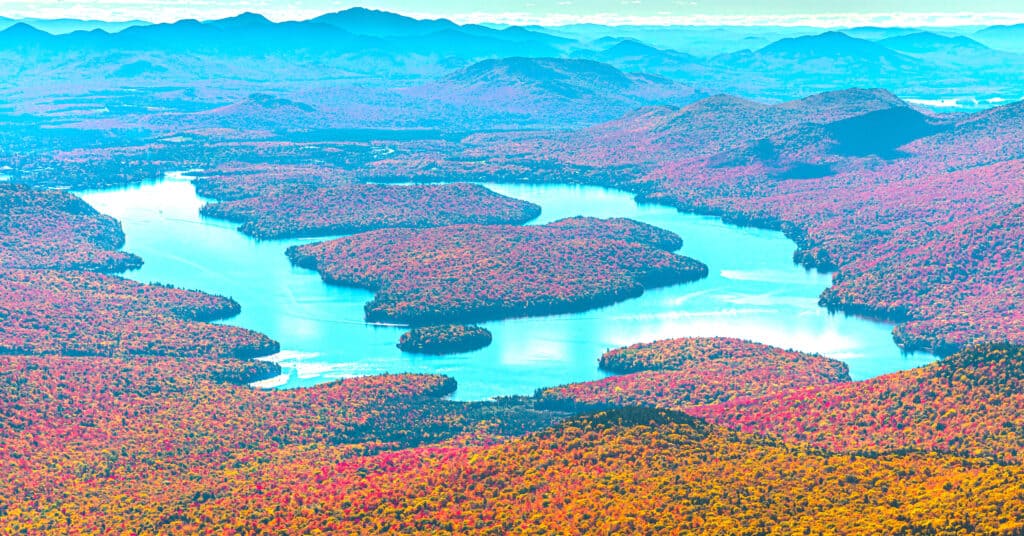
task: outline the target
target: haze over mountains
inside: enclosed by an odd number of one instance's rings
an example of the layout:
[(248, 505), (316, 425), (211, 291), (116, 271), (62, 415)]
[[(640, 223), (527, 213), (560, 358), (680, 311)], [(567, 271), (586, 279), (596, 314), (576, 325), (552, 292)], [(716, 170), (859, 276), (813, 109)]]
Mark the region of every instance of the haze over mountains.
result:
[[(277, 23), (253, 12), (211, 21), (184, 20), (168, 24), (103, 23), (94, 21), (2, 21), (0, 35), (0, 94), (7, 97), (10, 113), (47, 113), (73, 125), (144, 127), (203, 110), (215, 114), (233, 103), (238, 114), (259, 115), (269, 128), (287, 130), (311, 126), (286, 108), (256, 104), (250, 94), (269, 94), (319, 109), (315, 128), (373, 128), (388, 125), (416, 125), (463, 131), (560, 125), (579, 126), (613, 119), (641, 106), (659, 104), (682, 105), (707, 95), (726, 93), (763, 102), (781, 101), (845, 87), (883, 87), (915, 103), (949, 109), (977, 109), (1024, 97), (1024, 32), (1021, 27), (961, 28), (853, 28), (841, 31), (812, 28), (754, 27), (645, 27), (585, 25), (554, 27), (502, 27), (416, 19), (391, 13), (355, 8), (302, 21)], [(566, 101), (583, 97), (589, 105), (570, 110)], [(203, 117), (190, 117), (183, 123), (201, 125)]]
[(586, 25), (513, 27), (428, 20), (357, 8), (302, 21), (274, 22), (259, 14), (158, 24), (87, 21), (0, 21), (0, 387), (0, 534), (416, 533), (733, 534), (1024, 534), (1024, 53), (1020, 27), (659, 27)]

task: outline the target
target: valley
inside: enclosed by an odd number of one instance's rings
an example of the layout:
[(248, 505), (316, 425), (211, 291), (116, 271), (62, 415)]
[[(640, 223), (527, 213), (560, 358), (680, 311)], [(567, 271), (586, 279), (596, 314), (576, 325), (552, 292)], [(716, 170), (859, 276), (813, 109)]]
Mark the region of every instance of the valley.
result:
[(751, 5), (655, 0), (611, 5), (490, 3), (463, 14), (448, 0), (417, 7), (418, 15), (358, 7), (328, 13), (313, 3), (269, 0), (254, 14), (237, 2), (148, 4), (125, 0), (115, 5), (13, 3), (0, 11), (0, 533), (16, 535), (501, 534), (1024, 535), (1024, 81), (1024, 8), (995, 0), (916, 7), (884, 1), (871, 6), (802, 2)]

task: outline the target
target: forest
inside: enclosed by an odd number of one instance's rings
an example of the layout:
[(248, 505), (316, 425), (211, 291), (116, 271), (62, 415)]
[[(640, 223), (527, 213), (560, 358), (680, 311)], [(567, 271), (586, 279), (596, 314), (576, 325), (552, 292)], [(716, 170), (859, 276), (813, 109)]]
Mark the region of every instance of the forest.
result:
[(294, 186), (274, 188), (262, 191), (255, 197), (209, 204), (200, 209), (203, 215), (240, 223), (239, 232), (261, 239), (350, 234), (384, 228), (407, 227), (435, 227), (462, 224), (519, 224), (531, 220), (540, 214), (540, 206), (505, 197), (477, 185), (467, 184), (402, 186), (398, 185), (342, 184), (343, 185), (302, 188)]
[[(94, 2), (40, 9), (30, 1), (0, 17), (0, 535), (471, 534), (1024, 535), (1024, 14), (1011, 3), (999, 14), (956, 0), (925, 15), (901, 6), (870, 15), (853, 3), (836, 13), (714, 15), (714, 3), (676, 2), (651, 19), (656, 0), (628, 3), (589, 18), (568, 15), (587, 3), (560, 2), (554, 17), (490, 12), (421, 18), (362, 8), (311, 15), (289, 3), (276, 14), (229, 13), (226, 1), (160, 6), (125, 0), (104, 14)], [(133, 224), (173, 221), (186, 238), (235, 255), (225, 235), (274, 255), (258, 258), (293, 279), (261, 280), (252, 261), (235, 270), (211, 270), (192, 253), (145, 246)], [(555, 185), (635, 198), (636, 219), (551, 216), (565, 205), (498, 194), (497, 182), (514, 192)], [(165, 205), (117, 220), (86, 202), (96, 191), (141, 193), (168, 180), (182, 181), (195, 206)], [(702, 257), (728, 227), (782, 242), (782, 269), (773, 269), (769, 248), (749, 247), (743, 273)], [(501, 384), (532, 373), (541, 388), (485, 399), (463, 396), (477, 379)], [(352, 326), (368, 333), (366, 346), (307, 350)], [(229, 281), (236, 286), (171, 284), (146, 270), (163, 262), (180, 267), (184, 281)], [(865, 380), (856, 367), (888, 349), (898, 356)], [(782, 307), (795, 312), (789, 325), (740, 323), (744, 313), (778, 321)], [(654, 207), (704, 222), (694, 228), (661, 222)], [(854, 345), (846, 321), (856, 321), (875, 345)], [(130, 13), (160, 21), (79, 20)], [(270, 297), (282, 304), (280, 316), (259, 315)], [(608, 330), (587, 330), (583, 315), (605, 319)], [(688, 307), (706, 297), (714, 308)]]
[(0, 266), (7, 268), (48, 268), (68, 270), (91, 270), (103, 272), (122, 272), (140, 266), (143, 261), (137, 256), (117, 250), (124, 245), (124, 235), (119, 222), (101, 214), (77, 197), (60, 191), (31, 188), (21, 185), (0, 183), (0, 231), (5, 239), (0, 244)]
[(406, 352), (438, 355), (469, 352), (488, 346), (492, 341), (492, 334), (487, 329), (477, 326), (453, 325), (442, 325), (440, 326), (427, 326), (416, 328), (402, 334), (397, 345), (402, 350)]
[(696, 280), (707, 276), (707, 267), (697, 261), (670, 252), (682, 246), (679, 237), (655, 227), (630, 220), (613, 219), (573, 218), (539, 226), (498, 226), (464, 225), (418, 230), (392, 228), (361, 233), (322, 243), (289, 248), (288, 254), (294, 264), (319, 271), (326, 282), (375, 290), (376, 296), (365, 306), (367, 321), (400, 322), (419, 326), (457, 322), (470, 322), (518, 316), (534, 316), (589, 309), (639, 295), (644, 289)]
[(840, 361), (737, 339), (723, 338), (681, 338), (633, 345), (608, 351), (599, 358), (600, 368), (618, 374), (602, 380), (560, 386), (540, 390), (536, 395), (551, 407), (594, 409), (629, 406), (645, 406), (676, 410), (737, 400), (746, 400), (805, 387), (826, 386), (850, 381), (847, 366)]

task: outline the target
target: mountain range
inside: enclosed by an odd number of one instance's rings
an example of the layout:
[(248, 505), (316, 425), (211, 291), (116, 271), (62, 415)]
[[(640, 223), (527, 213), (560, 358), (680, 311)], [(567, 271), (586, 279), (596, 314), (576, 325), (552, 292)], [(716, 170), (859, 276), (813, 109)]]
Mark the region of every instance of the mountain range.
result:
[[(969, 35), (909, 28), (852, 28), (845, 32), (805, 28), (675, 28), (682, 40), (717, 44), (700, 54), (666, 46), (667, 27), (641, 35), (640, 28), (579, 25), (552, 28), (459, 24), (447, 19), (423, 20), (371, 9), (354, 8), (304, 21), (273, 22), (255, 12), (209, 21), (188, 20), (51, 34), (21, 21), (0, 32), (0, 93), (45, 84), (70, 99), (89, 99), (90, 106), (57, 106), (44, 92), (33, 92), (37, 101), (20, 99), (17, 111), (57, 111), (70, 122), (108, 120), (120, 110), (145, 108), (155, 93), (169, 88), (195, 91), (195, 102), (178, 102), (191, 112), (245, 102), (250, 94), (268, 94), (315, 106), (323, 113), (348, 108), (333, 121), (356, 127), (379, 126), (384, 118), (417, 103), (435, 126), (481, 129), (546, 125), (551, 118), (580, 125), (614, 119), (639, 106), (684, 104), (705, 95), (723, 93), (764, 101), (785, 101), (816, 93), (850, 87), (883, 87), (919, 103), (979, 107), (1024, 96), (1024, 56), (992, 47), (1013, 42), (1019, 27), (992, 27)], [(586, 98), (590, 112), (574, 115), (566, 103), (575, 98)], [(497, 110), (487, 94), (497, 92), (507, 97), (508, 111)]]

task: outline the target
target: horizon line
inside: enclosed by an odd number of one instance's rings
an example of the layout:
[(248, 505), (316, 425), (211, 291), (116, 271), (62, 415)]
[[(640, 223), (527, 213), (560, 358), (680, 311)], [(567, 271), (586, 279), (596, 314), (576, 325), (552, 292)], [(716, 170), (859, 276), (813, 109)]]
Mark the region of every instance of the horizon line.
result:
[[(461, 25), (470, 24), (487, 24), (501, 26), (539, 26), (553, 28), (564, 26), (591, 24), (610, 27), (633, 26), (676, 27), (680, 26), (703, 27), (786, 27), (841, 28), (873, 27), (894, 28), (997, 26), (1024, 23), (1024, 13), (1005, 12), (969, 13), (960, 12), (852, 13), (770, 15), (673, 15), (669, 14), (633, 16), (610, 13), (597, 13), (585, 15), (553, 14), (538, 16), (523, 12), (507, 12), (503, 13), (479, 12), (447, 14), (412, 12), (402, 12), (365, 8), (374, 11), (396, 14), (420, 20), (446, 19)], [(211, 21), (252, 13), (261, 15), (273, 22), (301, 22), (339, 11), (322, 12), (318, 11), (280, 13), (272, 11), (261, 13), (256, 11), (224, 9), (191, 16), (170, 13), (182, 11), (171, 8), (165, 15), (147, 19), (134, 15), (105, 18), (89, 12), (100, 11), (110, 14), (111, 10), (86, 8), (77, 10), (62, 9), (60, 15), (49, 9), (33, 14), (23, 12), (7, 14), (0, 13), (0, 17), (16, 21), (29, 20), (43, 21), (72, 20), (118, 24), (136, 22), (150, 24), (172, 23), (187, 20)]]

